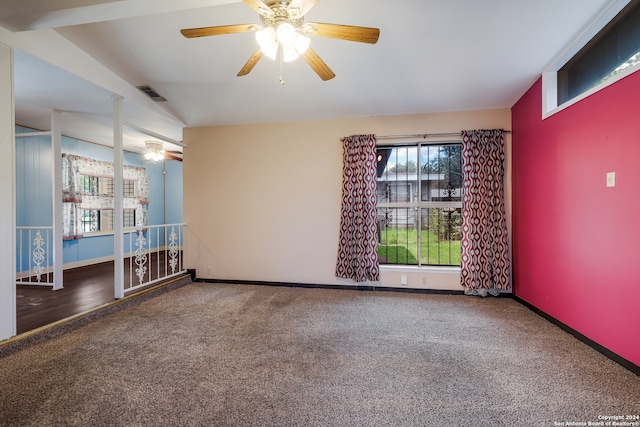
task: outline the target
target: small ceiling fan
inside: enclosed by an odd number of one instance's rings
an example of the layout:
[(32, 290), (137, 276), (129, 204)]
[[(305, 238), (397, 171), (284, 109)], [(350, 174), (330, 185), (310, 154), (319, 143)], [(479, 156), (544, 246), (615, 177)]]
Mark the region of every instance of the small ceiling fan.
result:
[[(260, 59), (265, 56), (275, 59), (279, 57), (282, 72), (282, 62), (286, 62), (296, 59), (299, 55), (306, 61), (322, 80), (329, 80), (335, 77), (334, 73), (310, 46), (309, 36), (332, 38), (351, 41), (374, 44), (378, 41), (380, 30), (376, 28), (324, 23), (304, 23), (304, 15), (316, 4), (318, 0), (242, 0), (259, 14), (263, 25), (251, 24), (242, 24), (186, 29), (180, 30), (184, 37), (191, 38), (248, 32), (255, 32), (256, 39), (259, 47), (242, 68), (237, 75), (242, 76), (247, 75), (255, 66)], [(281, 76), (280, 81), (282, 85), (284, 81)]]

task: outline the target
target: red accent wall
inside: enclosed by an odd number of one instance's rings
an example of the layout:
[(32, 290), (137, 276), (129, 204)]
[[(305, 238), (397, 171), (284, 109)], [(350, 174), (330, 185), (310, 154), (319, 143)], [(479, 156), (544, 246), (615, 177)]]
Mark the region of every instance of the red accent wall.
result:
[[(512, 108), (513, 178), (513, 229), (514, 291), (515, 295), (634, 364), (640, 365), (640, 72), (636, 72), (542, 121), (542, 86), (540, 78)], [(606, 172), (616, 172), (616, 187), (606, 188)]]

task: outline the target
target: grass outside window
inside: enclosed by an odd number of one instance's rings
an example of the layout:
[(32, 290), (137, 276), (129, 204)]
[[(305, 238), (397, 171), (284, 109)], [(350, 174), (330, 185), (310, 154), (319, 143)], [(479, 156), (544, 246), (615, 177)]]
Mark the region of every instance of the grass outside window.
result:
[[(428, 230), (421, 230), (421, 246), (418, 253), (418, 230), (414, 229), (387, 229), (380, 233), (381, 240), (378, 249), (378, 254), (382, 264), (430, 265), (455, 266), (460, 266), (460, 240), (453, 240), (443, 241), (439, 240), (437, 236)], [(417, 262), (420, 255), (420, 263)]]

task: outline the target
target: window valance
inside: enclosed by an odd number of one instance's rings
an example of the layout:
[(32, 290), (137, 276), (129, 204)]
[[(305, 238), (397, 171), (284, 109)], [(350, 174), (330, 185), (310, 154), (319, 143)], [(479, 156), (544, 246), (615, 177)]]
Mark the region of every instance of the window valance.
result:
[[(114, 178), (114, 163), (102, 161), (69, 154), (62, 154), (62, 160), (63, 202), (80, 203), (82, 209), (113, 209), (113, 193), (102, 192), (98, 189), (91, 189), (82, 185), (82, 176)], [(125, 197), (125, 199), (135, 198), (135, 204), (148, 204), (148, 186), (146, 169), (142, 167), (123, 165), (123, 180), (135, 182), (136, 193), (134, 197)], [(133, 202), (125, 200), (125, 207)], [(100, 200), (102, 196), (106, 196), (104, 200)]]

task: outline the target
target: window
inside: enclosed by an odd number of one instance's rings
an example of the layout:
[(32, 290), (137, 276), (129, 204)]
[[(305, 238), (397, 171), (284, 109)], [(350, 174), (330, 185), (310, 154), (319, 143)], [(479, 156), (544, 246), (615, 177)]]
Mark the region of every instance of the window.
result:
[[(80, 219), (82, 226), (82, 231), (85, 233), (107, 231), (112, 231), (115, 227), (114, 222), (113, 209), (80, 209)], [(86, 175), (80, 175), (81, 193), (89, 197), (113, 197), (114, 193), (114, 179), (109, 177), (101, 177)], [(123, 228), (134, 228), (136, 225), (136, 213), (135, 209), (125, 209), (123, 215)], [(132, 180), (124, 180), (123, 185), (124, 193), (123, 197), (128, 198), (136, 197), (136, 181)]]
[[(114, 228), (113, 210), (93, 210), (83, 209), (81, 212), (82, 231), (86, 233), (102, 231), (112, 231)], [(135, 219), (135, 210), (124, 210), (123, 215), (123, 228), (133, 228), (136, 226)]]
[(377, 212), (378, 252), (380, 264), (425, 265), (458, 266), (460, 262), (462, 187), (461, 144), (422, 144), (416, 143), (411, 145), (379, 146), (377, 153)]
[[(114, 195), (114, 166), (112, 162), (101, 161), (70, 154), (62, 154), (63, 240), (72, 240), (82, 238), (85, 231), (89, 230), (95, 232), (113, 230)], [(146, 208), (149, 202), (148, 197), (148, 182), (145, 168), (125, 164), (122, 171), (123, 175), (123, 190), (124, 227), (131, 227), (139, 225), (146, 225)]]
[(640, 62), (640, 1), (634, 0), (624, 9), (569, 61), (558, 71), (558, 103), (561, 104), (616, 75), (626, 68)]
[(640, 0), (624, 1), (620, 0), (613, 3), (603, 15), (602, 20), (598, 20), (585, 34), (581, 45), (576, 45), (574, 50), (569, 49), (569, 53), (543, 74), (544, 97), (544, 114), (551, 114), (559, 107), (565, 107), (595, 92), (640, 68)]

